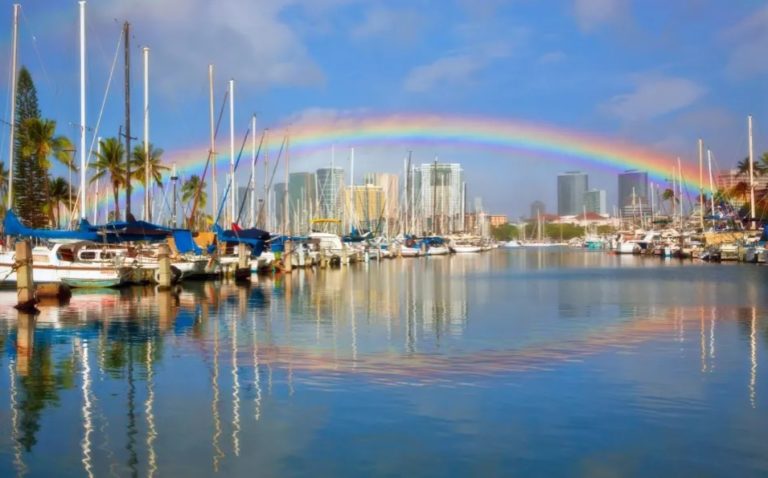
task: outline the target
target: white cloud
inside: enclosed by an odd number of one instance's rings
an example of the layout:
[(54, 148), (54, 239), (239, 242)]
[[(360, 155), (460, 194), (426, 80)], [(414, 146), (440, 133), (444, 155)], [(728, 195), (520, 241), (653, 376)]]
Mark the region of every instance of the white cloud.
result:
[(353, 38), (367, 38), (379, 36), (385, 36), (394, 41), (412, 40), (417, 37), (425, 22), (424, 17), (415, 10), (405, 9), (391, 9), (378, 7), (367, 11), (363, 20), (360, 24), (353, 28), (350, 33)]
[(225, 2), (205, 0), (113, 0), (108, 2), (93, 4), (89, 9), (89, 23), (97, 25), (114, 25), (113, 18), (128, 18), (133, 24), (134, 45), (147, 45), (151, 48), (152, 80), (161, 91), (172, 92), (192, 84), (196, 87), (205, 81), (207, 64), (215, 63), (217, 78), (233, 77), (240, 83), (258, 87), (267, 87), (273, 85), (297, 85), (302, 86), (322, 84), (325, 79), (323, 72), (313, 60), (299, 35), (282, 17), (287, 8), (298, 8), (307, 15), (325, 15), (339, 4), (350, 0), (331, 0), (317, 3), (310, 0), (265, 0), (255, 4), (247, 0), (233, 0)]
[(685, 78), (667, 77), (655, 75), (635, 77), (635, 88), (632, 92), (615, 96), (600, 107), (603, 111), (622, 120), (631, 122), (646, 121), (673, 112), (691, 105), (706, 93), (706, 89), (694, 82)]
[(404, 86), (407, 92), (423, 92), (428, 91), (437, 86), (454, 85), (467, 83), (477, 71), (485, 66), (486, 61), (479, 57), (468, 54), (457, 54), (440, 58), (431, 63), (419, 66), (412, 70), (406, 79)]
[(448, 86), (465, 86), (469, 84), (475, 79), (476, 75), (497, 60), (510, 56), (511, 48), (507, 44), (497, 42), (465, 51), (453, 53), (412, 69), (406, 78), (404, 84), (404, 89), (408, 92), (416, 93), (425, 92), (436, 88)]
[(561, 51), (552, 51), (542, 54), (538, 59), (538, 63), (543, 64), (553, 64), (563, 62), (566, 58), (566, 54)]
[(626, 0), (574, 0), (574, 11), (578, 25), (583, 31), (588, 32), (592, 31), (605, 24), (613, 22), (623, 17), (627, 10), (627, 4)]
[(729, 58), (726, 69), (729, 75), (736, 78), (750, 77), (768, 72), (768, 64), (764, 60), (765, 53), (768, 49), (768, 6), (765, 6), (725, 32), (725, 40), (731, 45)]

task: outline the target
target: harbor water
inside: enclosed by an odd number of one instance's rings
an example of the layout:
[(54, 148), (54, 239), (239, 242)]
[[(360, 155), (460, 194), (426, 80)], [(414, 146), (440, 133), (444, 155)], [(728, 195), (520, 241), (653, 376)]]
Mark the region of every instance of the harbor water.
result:
[(139, 287), (119, 290), (77, 291), (66, 305), (41, 304), (37, 318), (18, 314), (15, 290), (0, 293), (0, 476), (461, 476), (768, 476), (768, 300), (765, 267), (745, 264), (710, 264), (558, 248), (525, 248), (474, 254), (383, 261), (325, 270), (297, 270), (288, 276), (256, 277), (249, 286), (217, 282), (188, 283), (172, 293)]

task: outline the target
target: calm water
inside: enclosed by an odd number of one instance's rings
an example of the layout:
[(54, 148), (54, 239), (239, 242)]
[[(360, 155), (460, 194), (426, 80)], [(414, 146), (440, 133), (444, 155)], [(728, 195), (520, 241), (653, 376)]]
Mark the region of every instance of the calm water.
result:
[(392, 261), (337, 270), (294, 273), (290, 278), (260, 278), (248, 288), (214, 282), (186, 285), (177, 298), (148, 288), (77, 293), (65, 307), (42, 306), (35, 325), (12, 309), (16, 292), (0, 293), (0, 477), (15, 476), (268, 476), (289, 475), (336, 476), (396, 475), (401, 476), (489, 475), (557, 476), (765, 476), (768, 472), (768, 351), (768, 297), (764, 293), (768, 268), (751, 265), (716, 265), (672, 262), (575, 251), (500, 250), (480, 255)]

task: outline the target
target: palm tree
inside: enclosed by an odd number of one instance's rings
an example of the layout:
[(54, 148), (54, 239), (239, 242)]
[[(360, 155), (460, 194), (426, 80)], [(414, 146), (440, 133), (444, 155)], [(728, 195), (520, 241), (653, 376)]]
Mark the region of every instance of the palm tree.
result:
[[(151, 179), (162, 188), (162, 175), (163, 171), (167, 171), (171, 168), (161, 164), (161, 157), (164, 151), (160, 148), (156, 148), (150, 142), (149, 147), (149, 170)], [(146, 188), (146, 157), (143, 145), (138, 145), (133, 149), (131, 170), (132, 179), (136, 179)]]
[(50, 181), (50, 190), (51, 210), (56, 210), (55, 223), (57, 228), (60, 228), (61, 218), (60, 206), (61, 202), (67, 203), (72, 200), (70, 195), (71, 191), (69, 183), (63, 178), (58, 177)]
[(6, 205), (5, 204), (7, 192), (8, 181), (9, 177), (8, 178), (9, 173), (5, 166), (4, 162), (0, 160), (0, 204)]
[(183, 184), (181, 188), (182, 197), (182, 201), (186, 203), (194, 203), (196, 195), (197, 197), (197, 207), (198, 217), (190, 218), (193, 223), (199, 224), (201, 218), (199, 213), (204, 210), (207, 201), (206, 184), (198, 175), (191, 175)]
[[(755, 176), (761, 176), (768, 172), (768, 153), (764, 153), (762, 157), (757, 161), (753, 161), (753, 172)], [(749, 157), (747, 157), (737, 163), (738, 175), (749, 176)]]
[[(38, 118), (28, 118), (21, 123), (19, 131), (20, 154), (25, 157), (35, 159), (43, 170), (48, 171), (51, 167), (51, 158), (72, 169), (74, 155), (70, 154), (75, 150), (69, 138), (55, 135), (56, 121)], [(45, 180), (45, 197), (50, 198), (50, 182)], [(52, 221), (52, 210), (49, 215)]]
[(750, 191), (750, 187), (748, 183), (744, 181), (740, 181), (732, 187), (729, 193), (732, 197), (741, 197), (744, 203), (748, 203), (748, 196)]
[(671, 202), (671, 207), (672, 213), (674, 216), (675, 204), (677, 203), (678, 199), (675, 193), (672, 189), (668, 188), (663, 191), (662, 196), (662, 200), (666, 202)]
[(94, 153), (97, 159), (91, 166), (97, 171), (90, 179), (91, 183), (99, 180), (103, 177), (109, 174), (110, 180), (113, 190), (115, 210), (115, 218), (119, 219), (120, 215), (119, 202), (118, 204), (120, 187), (126, 185), (126, 169), (123, 159), (125, 151), (123, 144), (113, 137), (100, 142), (101, 152)]

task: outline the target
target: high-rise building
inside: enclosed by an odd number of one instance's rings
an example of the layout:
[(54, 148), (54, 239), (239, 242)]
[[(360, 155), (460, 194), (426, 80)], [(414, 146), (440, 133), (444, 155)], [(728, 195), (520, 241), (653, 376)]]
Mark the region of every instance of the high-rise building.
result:
[(594, 190), (587, 191), (584, 196), (584, 205), (586, 212), (590, 212), (602, 215), (607, 214), (607, 208), (606, 191), (604, 190), (592, 189)]
[(333, 219), (341, 219), (342, 215), (341, 201), (344, 182), (344, 170), (341, 168), (321, 168), (317, 170), (316, 175), (318, 205), (318, 216), (322, 218)]
[(586, 173), (575, 171), (562, 173), (558, 175), (558, 186), (557, 190), (558, 196), (558, 215), (563, 216), (576, 215), (582, 212), (584, 196), (588, 189), (588, 177)]
[(541, 215), (546, 214), (546, 207), (544, 203), (540, 200), (536, 200), (531, 203), (530, 208), (530, 218), (535, 218)]
[(311, 219), (313, 219), (317, 213), (317, 196), (315, 173), (299, 172), (289, 174), (288, 195), (291, 230), (293, 233), (304, 234), (308, 232)]
[(623, 217), (629, 217), (642, 214), (650, 214), (650, 208), (648, 194), (648, 173), (636, 170), (629, 170), (618, 175), (618, 196), (619, 208)]
[(379, 213), (386, 222), (386, 226), (392, 231), (399, 218), (400, 209), (399, 206), (399, 179), (397, 175), (388, 173), (369, 173), (364, 176), (364, 184), (367, 185), (369, 184), (379, 186), (383, 191), (383, 200), (382, 209)]
[(464, 231), (464, 189), (463, 170), (459, 163), (436, 163), (423, 164), (419, 167), (421, 183), (420, 191), (421, 195), (421, 213), (425, 221), (424, 226), (427, 231), (439, 234), (450, 233), (456, 231)]
[(362, 186), (353, 186), (344, 188), (344, 196), (345, 210), (349, 212), (349, 218), (351, 225), (361, 231), (365, 231), (382, 232), (384, 225), (383, 223), (385, 219), (382, 214), (386, 206), (385, 202), (385, 193), (383, 188), (379, 186), (371, 184), (367, 184)]
[(282, 182), (274, 184), (273, 189), (274, 199), (272, 202), (272, 209), (275, 220), (273, 227), (276, 231), (280, 231), (287, 230), (287, 226), (285, 222), (285, 207), (287, 196), (286, 184)]
[(474, 210), (473, 212), (477, 214), (483, 212), (484, 210), (482, 197), (477, 196), (479, 197), (474, 197), (473, 204)]

